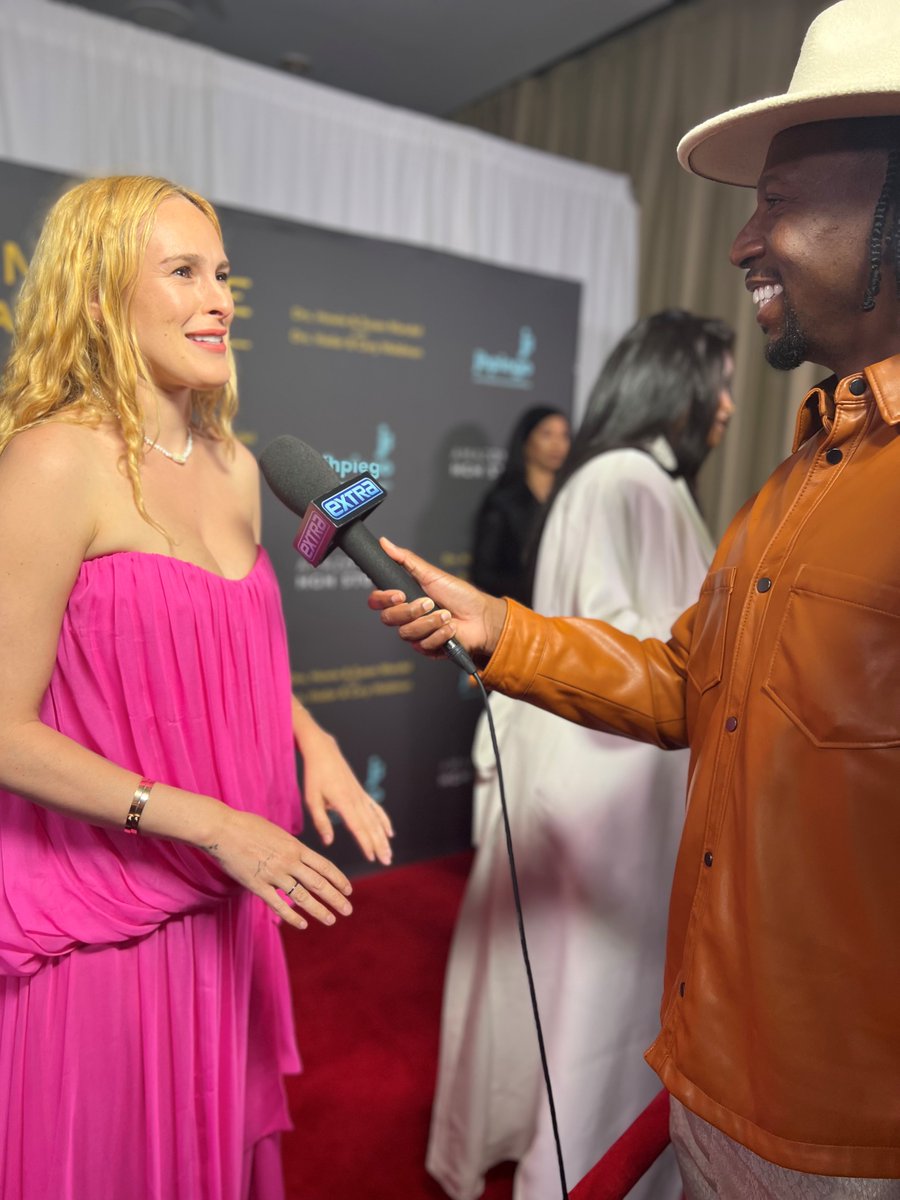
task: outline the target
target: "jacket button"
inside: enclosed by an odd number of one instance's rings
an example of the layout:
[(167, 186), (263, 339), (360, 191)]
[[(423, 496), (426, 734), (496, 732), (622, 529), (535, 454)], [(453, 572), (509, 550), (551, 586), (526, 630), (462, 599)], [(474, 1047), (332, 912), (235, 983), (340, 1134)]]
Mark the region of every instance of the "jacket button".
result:
[(711, 852), (707, 851), (704, 855), (703, 862), (706, 867), (711, 867), (713, 863), (713, 856)]
[(738, 718), (734, 716), (729, 716), (725, 723), (725, 729), (729, 732), (735, 731), (738, 725)]
[(841, 461), (843, 456), (841, 450), (837, 448), (830, 448), (825, 455), (826, 461), (831, 465), (836, 465)]
[(756, 587), (758, 592), (763, 593), (767, 592), (772, 587), (772, 582), (770, 578), (766, 577), (761, 577), (757, 582)]
[(867, 385), (865, 379), (860, 377), (852, 380), (849, 385), (849, 390), (853, 396), (861, 396), (867, 391)]

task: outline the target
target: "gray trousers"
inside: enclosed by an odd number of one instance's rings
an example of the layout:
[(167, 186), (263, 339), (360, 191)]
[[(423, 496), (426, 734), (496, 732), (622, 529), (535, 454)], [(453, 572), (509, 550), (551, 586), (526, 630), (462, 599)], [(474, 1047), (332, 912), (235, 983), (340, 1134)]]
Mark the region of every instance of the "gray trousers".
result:
[(671, 1097), (670, 1134), (684, 1185), (685, 1200), (900, 1200), (900, 1180), (832, 1177), (798, 1172), (777, 1166), (758, 1156), (691, 1112)]

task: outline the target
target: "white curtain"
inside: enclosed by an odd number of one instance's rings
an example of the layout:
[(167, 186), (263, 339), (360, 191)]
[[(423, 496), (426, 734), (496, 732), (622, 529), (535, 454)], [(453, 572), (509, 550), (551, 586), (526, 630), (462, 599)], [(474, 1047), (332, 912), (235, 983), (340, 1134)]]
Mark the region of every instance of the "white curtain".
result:
[(636, 315), (638, 214), (626, 176), (515, 145), (476, 131), (373, 102), (52, 0), (0, 0), (0, 157), (77, 176), (136, 172), (167, 176), (223, 204), (344, 231), (425, 246), (528, 271), (575, 279), (583, 285), (576, 387), (577, 414), (606, 353)]

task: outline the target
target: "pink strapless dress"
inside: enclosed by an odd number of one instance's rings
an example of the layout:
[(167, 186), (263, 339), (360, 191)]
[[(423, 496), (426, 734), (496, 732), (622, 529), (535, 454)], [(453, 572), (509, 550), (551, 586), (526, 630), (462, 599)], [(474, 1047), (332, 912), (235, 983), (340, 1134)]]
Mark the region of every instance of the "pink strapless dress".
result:
[[(93, 827), (0, 791), (0, 1196), (5, 1200), (273, 1200), (283, 1195), (278, 1135), (290, 1126), (281, 1075), (298, 1070), (288, 981), (276, 918), (262, 902), (228, 879), (206, 855), (189, 847)], [(291, 681), (278, 586), (269, 559), (262, 550), (248, 576), (232, 581), (163, 555), (119, 553), (83, 563), (64, 615), (56, 666), (41, 709), (44, 722), (125, 768), (265, 816), (296, 832), (301, 818), (291, 726)]]

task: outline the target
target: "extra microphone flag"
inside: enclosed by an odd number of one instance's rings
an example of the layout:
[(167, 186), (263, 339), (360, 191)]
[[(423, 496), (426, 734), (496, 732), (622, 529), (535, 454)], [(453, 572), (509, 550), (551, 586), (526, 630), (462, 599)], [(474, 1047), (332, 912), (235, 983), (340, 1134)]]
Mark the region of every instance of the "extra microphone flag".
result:
[(328, 555), (336, 544), (335, 535), (352, 521), (363, 519), (381, 503), (386, 493), (369, 474), (363, 472), (309, 502), (298, 533), (293, 544), (300, 555), (314, 567), (319, 565)]
[[(386, 493), (369, 474), (361, 474), (344, 483), (316, 450), (292, 435), (281, 435), (268, 444), (260, 456), (260, 468), (270, 488), (286, 507), (304, 519), (294, 544), (299, 553), (315, 567), (337, 544), (380, 590), (402, 591), (409, 600), (424, 594), (420, 584), (402, 567), (388, 556), (361, 519), (380, 503)], [(452, 636), (443, 646), (444, 653), (466, 674), (477, 675), (477, 669), (465, 649)]]

